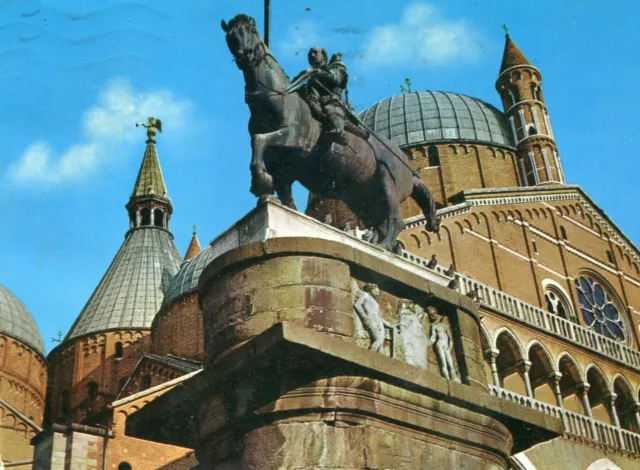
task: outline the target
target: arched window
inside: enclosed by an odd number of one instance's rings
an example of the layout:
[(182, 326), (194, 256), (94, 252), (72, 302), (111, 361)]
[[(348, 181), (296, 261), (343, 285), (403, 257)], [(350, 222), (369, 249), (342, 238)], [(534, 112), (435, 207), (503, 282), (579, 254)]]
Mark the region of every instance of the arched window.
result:
[(151, 210), (148, 208), (143, 208), (141, 212), (141, 226), (147, 226), (151, 225)]
[(538, 86), (534, 83), (532, 83), (531, 86), (531, 90), (533, 99), (535, 100), (539, 100)]
[(427, 149), (428, 163), (430, 167), (436, 166), (440, 166), (439, 153), (437, 146), (433, 145), (429, 145)]
[(565, 319), (575, 322), (577, 322), (572, 304), (572, 303), (569, 299), (569, 295), (564, 290), (564, 289), (549, 279), (545, 279), (543, 282), (545, 302), (547, 311)]
[(627, 342), (628, 336), (628, 329), (625, 320), (617, 303), (614, 303), (612, 292), (610, 289), (604, 287), (602, 282), (587, 274), (579, 275), (575, 280), (575, 284), (578, 296), (582, 318), (586, 326), (594, 331), (607, 337), (622, 342)]
[(141, 390), (145, 390), (151, 387), (152, 379), (150, 375), (144, 375), (141, 381)]
[(88, 398), (91, 400), (95, 400), (93, 399), (97, 398), (98, 392), (98, 385), (97, 383), (92, 381), (88, 383), (87, 388)]
[(561, 235), (564, 240), (568, 240), (568, 238), (566, 230), (563, 226), (560, 226)]
[(606, 251), (607, 258), (609, 263), (614, 264), (614, 258), (612, 252), (609, 250)]
[(164, 214), (162, 210), (160, 209), (155, 209), (154, 212), (154, 225), (158, 227), (164, 227)]
[(115, 358), (118, 359), (122, 358), (123, 356), (123, 346), (122, 342), (116, 342), (115, 347)]
[(118, 470), (132, 470), (132, 465), (127, 462), (123, 462), (118, 465)]
[(537, 245), (535, 241), (536, 240), (532, 240), (532, 244), (533, 250), (535, 254), (538, 254), (538, 250)]
[(68, 414), (70, 410), (70, 396), (69, 391), (65, 389), (65, 390), (62, 391), (61, 402), (62, 413), (64, 414)]

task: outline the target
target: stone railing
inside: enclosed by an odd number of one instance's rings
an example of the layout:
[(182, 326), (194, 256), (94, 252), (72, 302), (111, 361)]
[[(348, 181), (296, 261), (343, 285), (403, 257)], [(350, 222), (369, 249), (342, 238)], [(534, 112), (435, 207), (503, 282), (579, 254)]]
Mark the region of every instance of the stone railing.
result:
[[(625, 365), (640, 371), (640, 352), (579, 325), (540, 308), (527, 303), (517, 298), (460, 274), (460, 292), (464, 295), (477, 289), (478, 299), (481, 304), (498, 312), (517, 319), (566, 340), (571, 341), (590, 350), (604, 355)], [(426, 268), (428, 261), (423, 258), (403, 250), (402, 257), (407, 260)], [(433, 270), (444, 275), (445, 269), (439, 265)]]
[(640, 435), (590, 418), (534, 399), (489, 384), (490, 393), (495, 396), (527, 407), (561, 419), (563, 423), (565, 434), (579, 437), (615, 448), (633, 453), (640, 457)]

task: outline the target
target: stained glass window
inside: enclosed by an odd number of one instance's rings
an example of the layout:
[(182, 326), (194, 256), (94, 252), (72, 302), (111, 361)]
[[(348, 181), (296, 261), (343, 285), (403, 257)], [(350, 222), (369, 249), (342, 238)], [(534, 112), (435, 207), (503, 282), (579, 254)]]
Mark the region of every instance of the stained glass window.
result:
[(625, 324), (617, 308), (608, 294), (598, 281), (586, 276), (580, 276), (575, 281), (582, 316), (584, 321), (587, 326), (598, 333), (615, 340), (622, 342), (626, 341), (626, 329)]

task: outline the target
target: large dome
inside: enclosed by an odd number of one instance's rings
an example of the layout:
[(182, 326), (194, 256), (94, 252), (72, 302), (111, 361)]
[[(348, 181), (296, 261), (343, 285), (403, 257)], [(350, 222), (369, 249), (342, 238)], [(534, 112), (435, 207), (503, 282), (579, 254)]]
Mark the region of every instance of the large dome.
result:
[(359, 114), (360, 118), (370, 128), (386, 137), (401, 147), (440, 142), (457, 141), (473, 142), (510, 147), (514, 147), (513, 138), (509, 130), (506, 115), (489, 104), (471, 97), (454, 93), (443, 92), (420, 91), (397, 95), (378, 102)]
[(0, 332), (16, 339), (32, 348), (41, 355), (44, 356), (44, 346), (42, 337), (31, 314), (17, 297), (7, 289), (0, 285)]

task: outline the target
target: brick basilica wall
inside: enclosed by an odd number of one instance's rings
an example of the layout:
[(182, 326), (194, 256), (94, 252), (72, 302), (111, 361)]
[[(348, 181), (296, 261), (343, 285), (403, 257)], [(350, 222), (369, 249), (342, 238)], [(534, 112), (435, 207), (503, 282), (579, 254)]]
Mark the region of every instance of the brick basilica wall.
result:
[(51, 352), (48, 357), (51, 373), (49, 381), (49, 410), (47, 418), (48, 424), (58, 421), (72, 421), (78, 423), (91, 423), (95, 420), (101, 421), (99, 415), (116, 397), (132, 373), (143, 352), (149, 352), (151, 344), (150, 330), (123, 330), (101, 333), (73, 339), (60, 345)]
[(165, 355), (169, 354), (186, 358), (202, 361), (204, 357), (204, 340), (202, 312), (198, 304), (198, 292), (194, 291), (173, 302), (168, 306), (164, 306), (154, 319), (151, 332), (153, 353), (160, 355)]
[(28, 460), (34, 451), (30, 444), (30, 439), (36, 434), (36, 430), (13, 411), (12, 408), (38, 426), (42, 425), (45, 405), (45, 398), (47, 378), (47, 368), (43, 358), (28, 346), (11, 337), (0, 334), (0, 398), (10, 406), (6, 406), (0, 401), (0, 454), (4, 460), (11, 461)]

